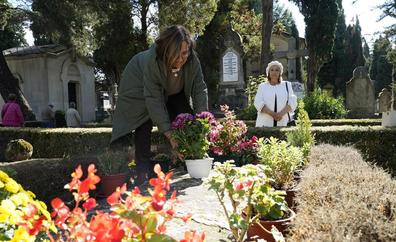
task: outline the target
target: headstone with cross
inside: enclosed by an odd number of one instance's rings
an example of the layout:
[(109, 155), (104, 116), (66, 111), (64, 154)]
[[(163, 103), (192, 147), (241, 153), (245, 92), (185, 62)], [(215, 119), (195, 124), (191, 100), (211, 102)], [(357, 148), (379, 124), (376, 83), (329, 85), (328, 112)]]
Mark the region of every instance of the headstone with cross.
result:
[(245, 93), (245, 89), (244, 72), (242, 58), (243, 54), (243, 50), (240, 35), (236, 32), (229, 26), (225, 35), (224, 48), (223, 54), (220, 59), (220, 71), (219, 94), (219, 98), (217, 102), (218, 105), (226, 104), (232, 109), (240, 109), (246, 107), (247, 103), (247, 97)]
[(308, 50), (306, 49), (297, 49), (296, 46), (296, 40), (293, 36), (288, 39), (288, 50), (286, 51), (277, 51), (273, 53), (273, 55), (274, 59), (285, 58), (287, 58), (288, 62), (287, 70), (288, 74), (288, 81), (296, 81), (296, 58), (302, 57), (308, 55)]

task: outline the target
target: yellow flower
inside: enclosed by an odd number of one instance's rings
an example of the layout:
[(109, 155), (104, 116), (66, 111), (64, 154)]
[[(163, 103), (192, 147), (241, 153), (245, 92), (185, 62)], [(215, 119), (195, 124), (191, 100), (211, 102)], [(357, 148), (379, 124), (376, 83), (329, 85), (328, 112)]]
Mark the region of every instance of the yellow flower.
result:
[(32, 192), (30, 191), (26, 191), (29, 195), (31, 198), (36, 198), (36, 195)]
[(19, 205), (26, 206), (27, 206), (28, 202), (32, 200), (31, 199), (28, 195), (28, 194), (24, 192), (19, 192), (21, 193), (13, 194), (10, 198), (10, 200), (13, 201), (16, 206), (21, 206)]
[(0, 180), (1, 180), (5, 181), (9, 176), (4, 172), (0, 170)]
[(19, 191), (20, 187), (20, 185), (11, 178), (8, 178), (6, 182), (5, 189), (10, 192), (13, 193), (17, 193)]
[(34, 242), (35, 240), (35, 236), (29, 236), (28, 232), (22, 227), (20, 227), (15, 231), (14, 236), (11, 241), (12, 242)]
[(0, 188), (3, 188), (4, 187), (4, 183), (0, 180)]

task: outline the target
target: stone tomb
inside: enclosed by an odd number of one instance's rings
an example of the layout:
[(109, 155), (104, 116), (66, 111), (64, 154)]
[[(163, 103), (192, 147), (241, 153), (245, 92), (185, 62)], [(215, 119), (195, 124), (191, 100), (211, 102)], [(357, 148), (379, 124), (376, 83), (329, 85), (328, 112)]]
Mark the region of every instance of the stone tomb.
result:
[(354, 118), (369, 118), (374, 116), (375, 110), (375, 98), (373, 81), (369, 78), (368, 73), (366, 68), (362, 66), (358, 66), (353, 72), (353, 76), (351, 80), (346, 83), (346, 107), (349, 111), (349, 117)]

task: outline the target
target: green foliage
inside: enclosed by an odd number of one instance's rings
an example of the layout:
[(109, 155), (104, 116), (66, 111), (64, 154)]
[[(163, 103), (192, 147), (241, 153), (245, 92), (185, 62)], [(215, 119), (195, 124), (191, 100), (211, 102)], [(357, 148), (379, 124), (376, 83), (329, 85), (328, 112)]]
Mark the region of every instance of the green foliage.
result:
[[(254, 223), (260, 218), (264, 218), (268, 220), (274, 220), (283, 218), (288, 209), (285, 201), (282, 195), (286, 195), (284, 191), (277, 191), (269, 185), (269, 179), (266, 175), (268, 170), (266, 166), (262, 165), (246, 165), (242, 167), (235, 167), (232, 161), (227, 161), (222, 164), (216, 162), (211, 176), (204, 181), (209, 190), (213, 190), (216, 194), (218, 199), (224, 210), (224, 213), (227, 218), (232, 235), (235, 241), (240, 242), (244, 239), (248, 226)], [(231, 201), (231, 207), (225, 205), (227, 200)], [(241, 216), (243, 211), (245, 216)]]
[(111, 175), (128, 172), (129, 168), (128, 164), (131, 163), (131, 156), (130, 152), (126, 151), (118, 151), (106, 150), (106, 151), (102, 153), (97, 156), (98, 160), (98, 164), (97, 162), (99, 174), (104, 175)]
[(259, 141), (259, 149), (258, 154), (260, 163), (266, 165), (269, 169), (267, 173), (268, 176), (273, 179), (277, 188), (286, 188), (291, 185), (294, 176), (293, 175), (295, 170), (303, 161), (303, 155), (301, 149), (297, 147), (291, 146), (285, 141), (281, 141), (273, 137), (268, 138), (270, 139), (265, 139), (261, 138)]
[(296, 121), (296, 128), (292, 130), (286, 134), (288, 143), (293, 146), (301, 148), (305, 162), (308, 162), (308, 156), (310, 152), (312, 146), (314, 145), (315, 141), (314, 135), (313, 135), (311, 130), (312, 124), (307, 113), (304, 108), (304, 103), (300, 100), (298, 104), (298, 113)]
[(380, 36), (374, 43), (373, 54), (371, 66), (370, 71), (370, 75), (371, 79), (375, 80), (374, 87), (375, 85), (375, 92), (376, 96), (383, 88), (388, 88), (392, 82), (392, 62), (388, 59), (388, 55), (392, 49), (392, 44), (387, 38)]
[[(383, 13), (380, 18), (381, 20), (386, 17), (396, 18), (396, 2), (391, 0), (385, 0), (382, 4), (378, 6), (383, 12)], [(392, 38), (394, 41), (396, 37), (396, 24), (393, 24), (387, 27), (385, 32), (386, 36)]]
[(159, 17), (161, 25), (159, 27), (161, 28), (165, 26), (177, 24), (185, 26), (189, 30), (193, 33), (198, 35), (202, 35), (205, 29), (205, 28), (212, 19), (215, 13), (217, 8), (217, 4), (219, 0), (194, 0), (190, 1), (180, 0), (167, 0), (163, 1), (158, 1), (160, 5)]
[(241, 110), (239, 110), (237, 114), (237, 118), (243, 120), (256, 120), (257, 116), (257, 110), (255, 106), (254, 105), (250, 105), (245, 108)]
[(74, 47), (79, 54), (86, 56), (93, 51), (95, 46), (92, 28), (98, 17), (86, 1), (81, 1), (63, 0), (57, 1), (37, 0), (33, 0), (31, 8), (37, 14), (33, 15), (31, 27), (36, 45), (51, 44), (56, 43), (64, 45), (68, 47)]
[(299, 8), (304, 18), (305, 24), (306, 22), (305, 36), (307, 43), (307, 48), (309, 49), (308, 70), (307, 91), (310, 92), (314, 91), (317, 74), (322, 64), (328, 61), (331, 56), (331, 49), (333, 48), (338, 14), (338, 7), (337, 0), (320, 0), (316, 1), (306, 0), (293, 0)]
[(248, 80), (246, 89), (246, 93), (248, 97), (248, 106), (250, 106), (254, 104), (254, 100), (257, 93), (258, 87), (261, 83), (263, 83), (267, 81), (267, 79), (264, 75), (260, 75), (256, 77), (250, 76), (249, 75)]
[(29, 159), (31, 156), (33, 152), (33, 147), (30, 143), (23, 139), (14, 139), (16, 140), (11, 140), (7, 145), (7, 147), (5, 151), (5, 156), (6, 160), (11, 161), (16, 161), (20, 160)]
[(122, 71), (132, 56), (143, 49), (143, 46), (137, 46), (137, 38), (139, 33), (133, 28), (132, 12), (131, 5), (129, 0), (119, 0), (107, 1), (97, 0), (96, 10), (99, 17), (94, 29), (95, 35), (95, 40), (97, 47), (93, 54), (94, 60), (98, 67), (105, 75), (107, 81), (106, 84), (107, 88), (111, 87), (114, 82), (119, 83)]
[(343, 97), (334, 98), (324, 91), (317, 89), (309, 95), (307, 95), (303, 98), (305, 109), (308, 113), (309, 117), (312, 119), (328, 119), (343, 118), (347, 115), (347, 111), (344, 105)]
[[(0, 51), (10, 48), (15, 47), (24, 46), (26, 45), (26, 41), (24, 38), (24, 34), (25, 34), (23, 29), (22, 22), (18, 21), (12, 17), (12, 16), (11, 12), (2, 10), (3, 11), (5, 11), (0, 14)], [(0, 0), (0, 11), (2, 8), (2, 6), (9, 6), (6, 0)], [(4, 23), (2, 23), (2, 19), (4, 19)]]

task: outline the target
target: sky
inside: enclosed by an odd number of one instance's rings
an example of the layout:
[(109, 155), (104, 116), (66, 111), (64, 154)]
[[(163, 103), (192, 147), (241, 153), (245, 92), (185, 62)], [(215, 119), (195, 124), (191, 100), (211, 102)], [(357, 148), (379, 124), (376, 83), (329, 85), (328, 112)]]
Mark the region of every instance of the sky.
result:
[[(362, 30), (362, 35), (371, 47), (375, 39), (379, 36), (379, 32), (383, 31), (385, 27), (395, 23), (396, 20), (389, 17), (386, 18), (381, 21), (377, 22), (382, 12), (382, 11), (376, 8), (376, 6), (384, 2), (384, 0), (348, 0), (343, 0), (343, 6), (346, 17), (346, 24), (354, 23), (356, 16), (358, 16)], [(280, 4), (284, 5), (291, 10), (296, 21), (296, 24), (299, 31), (300, 36), (304, 38), (305, 29), (305, 25), (303, 16), (295, 5), (291, 3), (287, 0), (278, 0)], [(33, 37), (31, 32), (27, 30), (26, 38), (29, 45), (33, 45)], [(356, 1), (356, 3), (352, 3)]]
[[(389, 17), (384, 18), (382, 21), (377, 22), (382, 12), (380, 9), (376, 9), (376, 6), (380, 5), (386, 1), (382, 0), (343, 0), (343, 5), (345, 16), (345, 20), (347, 25), (355, 22), (356, 15), (358, 17), (361, 27), (362, 31), (362, 35), (366, 40), (370, 47), (374, 41), (385, 28), (385, 27), (395, 23), (396, 20)], [(291, 10), (296, 23), (298, 29), (300, 37), (304, 37), (305, 29), (304, 17), (299, 11), (297, 6), (287, 0), (278, 0), (279, 3), (284, 5)]]

